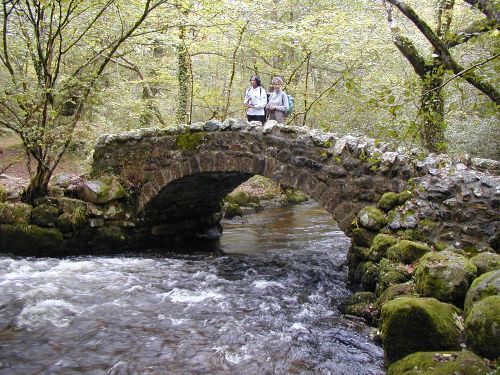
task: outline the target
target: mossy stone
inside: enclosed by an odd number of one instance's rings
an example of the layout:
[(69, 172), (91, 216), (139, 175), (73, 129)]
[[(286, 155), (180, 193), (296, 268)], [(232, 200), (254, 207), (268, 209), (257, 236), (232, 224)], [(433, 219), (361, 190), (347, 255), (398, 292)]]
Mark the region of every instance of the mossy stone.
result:
[(231, 219), (237, 216), (242, 216), (242, 210), (240, 206), (238, 204), (234, 203), (227, 203), (224, 208), (224, 217), (228, 219)]
[(382, 318), (381, 335), (387, 363), (392, 363), (414, 352), (434, 350), (458, 350), (460, 331), (456, 321), (461, 311), (456, 307), (431, 298), (402, 297), (385, 303), (382, 308)]
[(401, 359), (394, 363), (388, 368), (387, 375), (449, 375), (453, 374), (468, 375), (491, 374), (492, 370), (484, 359), (469, 351), (434, 351), (430, 352), (419, 352), (411, 354)]
[(193, 151), (199, 148), (205, 141), (205, 132), (197, 132), (195, 133), (187, 133), (179, 134), (176, 138), (175, 143), (178, 149), (186, 151)]
[(364, 228), (376, 231), (378, 231), (384, 227), (387, 223), (387, 217), (385, 213), (376, 207), (369, 206), (365, 207), (358, 213), (357, 220), (358, 225)]
[(377, 305), (381, 307), (382, 306), (389, 301), (405, 296), (410, 297), (416, 297), (415, 283), (411, 282), (408, 282), (400, 284), (395, 284), (388, 287), (380, 296), (377, 300)]
[(379, 274), (379, 265), (370, 261), (366, 261), (368, 262), (363, 262), (359, 264), (356, 268), (355, 275), (355, 280), (359, 283), (362, 290), (367, 291), (375, 291), (376, 286)]
[(374, 323), (378, 319), (380, 311), (375, 305), (376, 297), (374, 293), (370, 292), (358, 292), (347, 298), (339, 305), (339, 310), (344, 314), (356, 316), (362, 318), (370, 324)]
[(387, 251), (387, 257), (391, 260), (404, 263), (409, 264), (414, 262), (424, 255), (432, 250), (428, 245), (424, 243), (406, 240), (401, 240), (396, 244), (390, 247)]
[(378, 278), (375, 291), (376, 291), (377, 295), (381, 295), (386, 289), (393, 285), (405, 283), (411, 279), (411, 275), (403, 264), (391, 261), (384, 257), (379, 264), (379, 271)]
[(496, 270), (494, 271), (488, 272), (480, 276), (473, 281), (467, 293), (465, 298), (464, 309), (464, 313), (465, 317), (467, 317), (473, 305), (479, 301), (487, 297), (496, 295), (500, 295), (500, 270)]
[(379, 261), (385, 257), (388, 248), (397, 243), (398, 239), (392, 236), (385, 234), (378, 234), (374, 238), (367, 255), (368, 259), (374, 261)]
[(238, 191), (230, 194), (225, 197), (225, 201), (231, 203), (236, 204), (240, 206), (247, 206), (250, 202), (250, 198), (249, 194), (243, 191)]
[(111, 201), (120, 199), (126, 197), (126, 191), (125, 189), (117, 177), (113, 176), (101, 176), (98, 180), (86, 181), (79, 192), (79, 196), (83, 201), (99, 204), (107, 203)]
[(489, 252), (483, 252), (485, 253), (480, 253), (476, 255), (470, 259), (472, 263), (476, 266), (477, 270), (477, 275), (479, 276), (485, 273), (496, 270), (500, 269), (500, 255), (495, 253)]
[(399, 204), (399, 194), (392, 192), (387, 192), (382, 195), (382, 196), (378, 202), (377, 207), (387, 212), (394, 208), (395, 207)]
[(288, 188), (283, 192), (284, 196), (284, 199), (285, 203), (290, 204), (296, 204), (305, 202), (309, 200), (309, 196), (305, 194), (299, 190), (290, 188)]
[(377, 233), (364, 228), (356, 228), (352, 230), (351, 235), (352, 240), (355, 245), (363, 247), (370, 247)]
[(65, 213), (73, 213), (74, 210), (80, 208), (86, 208), (86, 202), (82, 201), (82, 200), (65, 197), (59, 197), (57, 203), (60, 210), (61, 211)]
[(461, 255), (448, 251), (431, 252), (424, 255), (420, 260), (418, 265), (415, 269), (415, 279), (417, 292), (423, 296), (429, 297), (433, 297), (441, 301), (453, 303), (458, 306), (463, 306), (464, 299), (468, 289), (475, 277), (477, 269), (468, 259)]
[(67, 213), (62, 213), (57, 219), (56, 225), (62, 233), (69, 233), (73, 230), (73, 226), (71, 214)]
[(32, 209), (31, 217), (31, 222), (36, 225), (43, 227), (54, 227), (56, 222), (59, 215), (59, 209), (52, 205), (46, 204), (42, 204)]
[(0, 227), (0, 251), (11, 252), (20, 255), (47, 256), (61, 256), (64, 249), (63, 234), (57, 228), (44, 228), (33, 225), (28, 225), (24, 224), (18, 225), (1, 224)]
[(10, 203), (6, 202), (4, 203), (0, 203), (0, 224), (28, 224), (30, 221), (33, 208), (32, 206), (24, 203)]
[(500, 357), (500, 296), (496, 295), (487, 297), (475, 304), (472, 308), (465, 322), (465, 333), (467, 345), (475, 352), (490, 359), (496, 359)]

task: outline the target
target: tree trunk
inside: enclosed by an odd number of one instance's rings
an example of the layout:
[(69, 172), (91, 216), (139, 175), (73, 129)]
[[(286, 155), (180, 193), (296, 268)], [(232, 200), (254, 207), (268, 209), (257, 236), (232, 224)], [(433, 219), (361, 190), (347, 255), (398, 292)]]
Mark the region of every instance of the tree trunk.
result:
[(444, 67), (437, 62), (422, 79), (422, 95), (420, 112), (421, 118), (421, 124), (419, 128), (422, 145), (430, 152), (442, 153), (447, 151), (445, 132), (446, 127), (444, 119), (444, 100), (441, 86), (443, 82)]
[(22, 201), (28, 203), (32, 203), (38, 198), (47, 196), (48, 192), (48, 184), (50, 180), (53, 170), (45, 166), (39, 162), (37, 166), (37, 169), (35, 174), (30, 181), (29, 185), (26, 190), (22, 194)]
[(179, 44), (177, 48), (178, 60), (178, 82), (179, 86), (178, 99), (178, 106), (176, 115), (176, 119), (179, 124), (184, 124), (188, 123), (188, 109), (189, 87), (189, 58), (188, 51), (185, 44), (185, 36), (186, 30), (185, 26), (181, 26), (179, 36), (180, 40)]

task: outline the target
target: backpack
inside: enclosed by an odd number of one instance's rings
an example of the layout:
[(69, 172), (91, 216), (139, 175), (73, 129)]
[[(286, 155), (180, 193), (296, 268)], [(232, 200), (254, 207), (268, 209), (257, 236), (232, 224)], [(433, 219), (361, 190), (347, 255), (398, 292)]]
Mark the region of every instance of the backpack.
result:
[(287, 116), (290, 116), (292, 114), (294, 107), (294, 99), (292, 95), (286, 94), (288, 99), (288, 103), (289, 103), (288, 109), (286, 113)]

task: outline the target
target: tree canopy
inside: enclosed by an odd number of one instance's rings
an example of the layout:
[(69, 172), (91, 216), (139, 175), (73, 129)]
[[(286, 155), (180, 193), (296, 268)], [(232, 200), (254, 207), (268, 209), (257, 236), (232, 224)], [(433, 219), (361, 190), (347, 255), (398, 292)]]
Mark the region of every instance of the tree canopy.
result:
[(2, 5), (0, 67), (0, 127), (10, 129), (20, 137), (29, 156), (37, 162), (26, 200), (45, 194), (49, 179), (63, 154), (78, 140), (86, 140), (92, 146), (94, 137), (102, 133), (148, 126), (173, 126), (177, 123), (244, 116), (242, 96), (251, 75), (259, 74), (266, 90), (273, 76), (283, 76), (286, 91), (294, 96), (296, 108), (288, 123), (347, 134), (364, 135), (410, 147), (420, 146), (423, 152), (462, 152), (494, 158), (500, 157), (498, 109), (499, 73), (500, 69), (498, 27), (500, 8), (498, 0), (423, 0), (416, 3), (397, 0), (363, 0), (336, 2), (321, 0), (263, 0), (258, 2), (246, 0), (3, 0)]

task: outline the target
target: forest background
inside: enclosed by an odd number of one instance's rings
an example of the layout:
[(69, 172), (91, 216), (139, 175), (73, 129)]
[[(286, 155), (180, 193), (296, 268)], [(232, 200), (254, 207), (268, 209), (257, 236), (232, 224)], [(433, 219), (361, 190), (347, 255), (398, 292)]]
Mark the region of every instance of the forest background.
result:
[[(3, 0), (1, 24), (2, 28), (0, 78), (0, 141), (14, 134), (21, 140), (24, 153), (35, 162), (26, 201), (45, 194), (49, 179), (63, 156), (69, 152), (88, 159), (98, 135), (145, 127), (171, 127), (177, 124), (245, 116), (243, 96), (251, 75), (258, 73), (266, 90), (273, 76), (282, 76), (286, 84), (285, 90), (295, 98), (295, 110), (288, 120), (288, 124), (335, 132), (339, 135), (363, 135), (409, 148), (418, 147), (424, 153), (433, 151), (500, 159), (499, 84), (499, 37), (500, 5), (498, 0), (424, 0), (403, 2), (396, 0), (258, 0)], [(1, 160), (0, 171), (8, 165), (9, 160)]]

